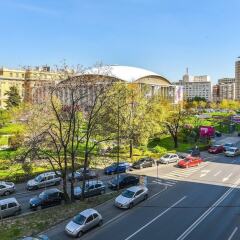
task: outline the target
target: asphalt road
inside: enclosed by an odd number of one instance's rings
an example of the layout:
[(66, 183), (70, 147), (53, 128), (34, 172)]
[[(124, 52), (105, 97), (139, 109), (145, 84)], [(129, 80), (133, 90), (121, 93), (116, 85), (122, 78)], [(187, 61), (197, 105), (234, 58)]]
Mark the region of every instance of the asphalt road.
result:
[[(157, 168), (151, 168), (138, 171), (139, 174), (144, 174), (148, 176), (148, 186), (150, 190), (150, 198), (130, 210), (122, 210), (118, 209), (113, 206), (113, 201), (109, 201), (97, 207), (97, 209), (102, 215), (104, 219), (104, 224), (100, 227), (93, 229), (85, 234), (81, 239), (88, 240), (106, 240), (110, 239), (119, 240), (157, 240), (161, 239), (166, 240), (182, 240), (186, 239), (191, 240), (235, 240), (240, 239), (240, 193), (239, 189), (240, 183), (240, 156), (236, 157), (225, 157), (223, 154), (211, 155), (205, 152), (204, 155), (205, 162), (198, 167), (183, 169), (179, 169), (173, 164), (166, 165), (159, 167), (157, 176)], [(52, 240), (71, 239), (63, 232), (67, 221), (47, 230), (46, 233)], [(224, 139), (227, 141), (238, 141), (238, 138)]]

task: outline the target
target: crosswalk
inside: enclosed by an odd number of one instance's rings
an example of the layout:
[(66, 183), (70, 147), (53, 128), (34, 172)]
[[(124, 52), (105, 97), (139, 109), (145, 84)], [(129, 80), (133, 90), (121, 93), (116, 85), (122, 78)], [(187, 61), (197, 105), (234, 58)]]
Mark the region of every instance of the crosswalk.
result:
[(182, 180), (190, 176), (201, 169), (205, 167), (205, 166), (209, 163), (205, 162), (200, 165), (200, 166), (192, 168), (189, 168), (185, 169), (179, 168), (166, 174), (162, 176), (159, 177), (162, 179), (156, 178), (151, 182), (153, 183), (169, 187), (173, 186), (180, 180)]

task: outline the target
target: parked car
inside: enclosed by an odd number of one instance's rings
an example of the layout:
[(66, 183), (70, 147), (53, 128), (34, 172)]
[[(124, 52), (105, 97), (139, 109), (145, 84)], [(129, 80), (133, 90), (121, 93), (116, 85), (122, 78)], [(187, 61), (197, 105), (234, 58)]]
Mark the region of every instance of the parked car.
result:
[(84, 233), (96, 226), (98, 226), (102, 225), (103, 221), (103, 219), (101, 215), (96, 210), (92, 209), (87, 209), (81, 212), (77, 215), (67, 224), (65, 228), (65, 232), (69, 235), (73, 237), (81, 237), (83, 234)]
[(200, 156), (200, 150), (197, 148), (192, 148), (194, 149), (190, 149), (186, 152), (191, 156), (196, 157)]
[(179, 160), (179, 156), (177, 154), (171, 153), (167, 153), (169, 154), (166, 154), (160, 158), (161, 159), (157, 161), (157, 163), (161, 163), (166, 164), (174, 162), (178, 162)]
[(15, 184), (11, 182), (0, 181), (0, 196), (7, 196), (12, 193), (15, 192)]
[(142, 158), (136, 162), (135, 161), (132, 165), (132, 168), (136, 169), (140, 169), (149, 167), (153, 167), (155, 164), (155, 160), (149, 157), (145, 157), (147, 158)]
[[(98, 177), (98, 174), (95, 172), (97, 171), (91, 170), (87, 168), (85, 172), (85, 178), (86, 180), (93, 179)], [(74, 180), (83, 181), (84, 173), (84, 169), (82, 168), (80, 169), (75, 171), (74, 174)], [(72, 173), (68, 174), (68, 180), (71, 181), (72, 179)]]
[(235, 144), (233, 143), (226, 143), (222, 146), (224, 147), (224, 151), (227, 151), (229, 149), (227, 148), (235, 147)]
[(203, 160), (199, 157), (187, 156), (189, 157), (187, 157), (184, 159), (178, 162), (178, 166), (182, 168), (185, 168), (197, 166), (203, 162)]
[(129, 170), (130, 170), (131, 165), (129, 163), (125, 162), (120, 162), (119, 164), (115, 163), (112, 164), (104, 169), (104, 173), (108, 175), (110, 174), (123, 173)]
[(49, 186), (55, 186), (60, 184), (61, 182), (61, 180), (60, 173), (56, 174), (55, 172), (45, 172), (47, 173), (43, 173), (37, 176), (33, 179), (28, 181), (27, 184), (27, 190), (37, 190), (35, 189), (43, 188)]
[[(84, 196), (86, 197), (90, 197), (102, 194), (104, 194), (106, 190), (106, 188), (102, 181), (90, 181), (86, 183), (84, 192)], [(76, 199), (80, 199), (82, 195), (82, 188), (78, 186), (74, 188), (74, 196)]]
[(21, 206), (16, 199), (17, 198), (9, 198), (1, 200), (0, 201), (0, 218), (3, 218), (15, 215), (18, 215), (21, 211)]
[(135, 205), (142, 201), (147, 199), (148, 197), (148, 188), (144, 186), (135, 186), (131, 187), (122, 192), (115, 200), (115, 206), (119, 207), (120, 208), (131, 208)]
[(21, 240), (51, 240), (47, 237), (49, 236), (44, 235), (40, 234), (42, 235), (32, 236), (25, 237), (18, 239)]
[(131, 185), (135, 185), (139, 183), (139, 177), (134, 176), (130, 175), (120, 175), (118, 178), (116, 177), (112, 180), (108, 182), (108, 185), (110, 189), (117, 190), (119, 184), (119, 188), (123, 188), (128, 186)]
[(222, 153), (224, 151), (224, 147), (221, 145), (214, 145), (210, 147), (209, 146), (208, 152), (211, 153), (215, 154), (220, 153)]
[(232, 156), (230, 157), (236, 156), (240, 154), (240, 149), (236, 147), (231, 147), (227, 148), (227, 150), (225, 152), (225, 156)]
[(49, 189), (40, 193), (40, 195), (36, 197), (31, 198), (29, 202), (30, 209), (35, 210), (36, 210), (40, 207), (42, 208), (51, 206), (61, 204), (61, 203), (64, 198), (63, 192), (56, 188), (52, 188), (54, 189)]
[(222, 135), (222, 133), (218, 131), (215, 131), (215, 136), (217, 137), (221, 137)]

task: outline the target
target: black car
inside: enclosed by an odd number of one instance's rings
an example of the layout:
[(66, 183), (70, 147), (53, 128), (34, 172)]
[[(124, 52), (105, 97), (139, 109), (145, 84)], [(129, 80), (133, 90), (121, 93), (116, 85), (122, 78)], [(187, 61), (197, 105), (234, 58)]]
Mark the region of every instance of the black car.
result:
[(132, 165), (132, 168), (139, 169), (150, 167), (154, 166), (155, 164), (155, 160), (151, 158), (141, 158), (141, 159), (136, 162), (135, 161)]
[[(90, 197), (100, 195), (105, 193), (106, 189), (106, 188), (102, 181), (98, 181), (94, 180), (96, 181), (91, 181), (87, 182), (85, 188), (84, 193), (84, 197)], [(74, 188), (74, 196), (76, 199), (80, 199), (82, 195), (82, 188), (78, 186)]]
[(39, 235), (32, 237), (33, 236), (29, 237), (24, 237), (17, 240), (49, 240), (49, 238), (45, 235)]
[(55, 205), (61, 204), (61, 203), (64, 198), (63, 192), (56, 188), (52, 188), (54, 189), (49, 189), (45, 191), (44, 191), (37, 197), (31, 198), (29, 202), (30, 208), (34, 210), (38, 209), (40, 207), (42, 208)]
[(123, 188), (128, 186), (131, 185), (135, 185), (139, 183), (139, 177), (134, 176), (130, 175), (118, 175), (120, 176), (116, 177), (112, 180), (108, 182), (108, 185), (110, 189), (117, 190), (118, 186), (119, 183), (119, 188)]
[(199, 157), (200, 155), (200, 150), (197, 148), (192, 148), (194, 149), (190, 149), (186, 152), (189, 154), (194, 157)]
[(222, 135), (222, 133), (218, 131), (215, 131), (215, 136), (217, 137), (221, 137)]
[[(86, 180), (93, 179), (98, 177), (98, 174), (94, 171), (87, 168), (85, 171), (85, 178)], [(84, 169), (82, 168), (74, 172), (74, 180), (81, 181), (83, 181), (84, 173)], [(71, 181), (72, 179), (72, 173), (68, 174), (68, 180)]]

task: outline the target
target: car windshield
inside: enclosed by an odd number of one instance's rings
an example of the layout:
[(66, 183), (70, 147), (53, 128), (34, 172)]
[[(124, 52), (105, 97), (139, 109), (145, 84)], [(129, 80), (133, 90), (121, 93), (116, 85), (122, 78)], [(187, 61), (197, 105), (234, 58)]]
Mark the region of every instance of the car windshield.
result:
[(117, 167), (118, 164), (116, 163), (114, 163), (109, 166), (113, 167)]
[(225, 147), (232, 146), (232, 144), (230, 143), (228, 143), (224, 145), (227, 146)]
[(47, 194), (44, 192), (42, 192), (39, 196), (40, 199), (46, 199), (47, 198)]
[(35, 180), (37, 182), (41, 182), (43, 178), (42, 177), (40, 174), (39, 176), (35, 177), (34, 181)]
[(117, 179), (118, 181), (118, 178), (120, 183), (124, 177), (120, 175), (119, 178), (115, 177), (112, 181), (112, 183), (117, 184), (118, 183)]
[(212, 148), (217, 148), (221, 146), (219, 145), (216, 145), (212, 146)]
[(188, 158), (183, 159), (184, 162), (189, 162), (191, 160)]
[(132, 198), (134, 195), (136, 193), (129, 190), (125, 190), (122, 194), (122, 196), (128, 198)]
[(167, 154), (162, 157), (164, 158), (170, 158), (172, 156), (168, 154)]
[(227, 150), (230, 152), (236, 152), (236, 149), (230, 148)]
[(80, 214), (79, 214), (73, 218), (73, 222), (79, 225), (83, 225), (86, 219), (86, 217)]

